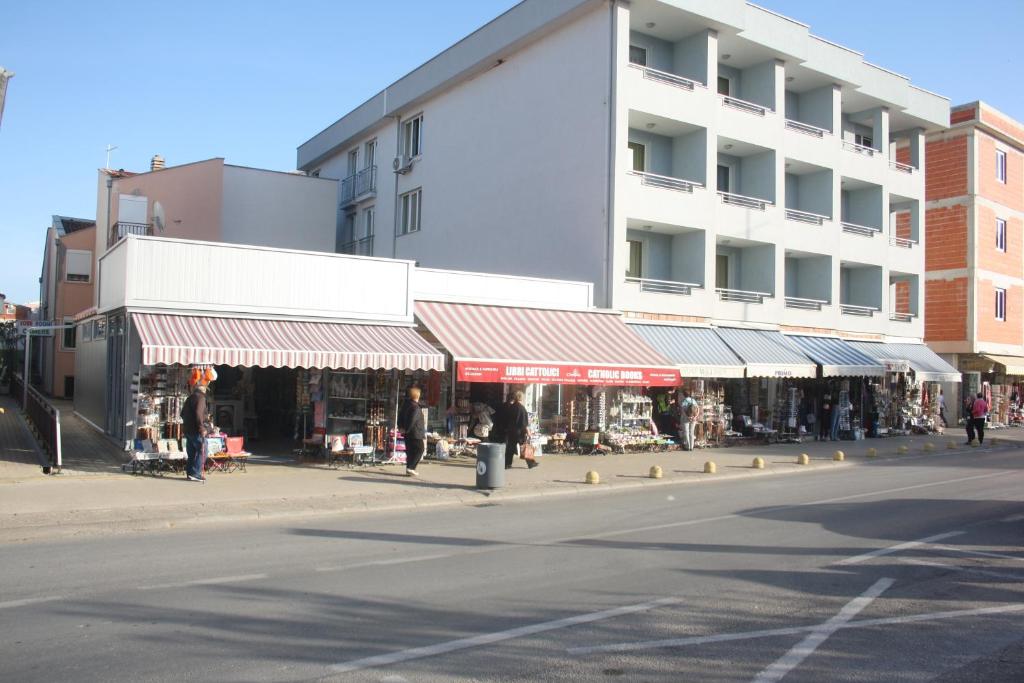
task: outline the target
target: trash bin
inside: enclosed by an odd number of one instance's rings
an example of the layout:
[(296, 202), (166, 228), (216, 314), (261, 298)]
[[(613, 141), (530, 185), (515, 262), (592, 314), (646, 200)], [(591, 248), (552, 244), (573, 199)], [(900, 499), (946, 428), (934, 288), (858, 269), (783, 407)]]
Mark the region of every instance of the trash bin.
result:
[(493, 489), (503, 487), (505, 483), (504, 454), (505, 448), (504, 444), (486, 443), (481, 443), (477, 445), (476, 476), (476, 489)]

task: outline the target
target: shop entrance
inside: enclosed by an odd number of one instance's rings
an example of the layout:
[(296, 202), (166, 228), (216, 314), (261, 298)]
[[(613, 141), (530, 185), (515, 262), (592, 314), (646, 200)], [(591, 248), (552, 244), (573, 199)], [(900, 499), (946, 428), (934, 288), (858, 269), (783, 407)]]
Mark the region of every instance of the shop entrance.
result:
[(227, 434), (243, 434), (248, 441), (289, 441), (294, 438), (297, 429), (295, 404), (296, 370), (288, 368), (251, 368), (224, 366), (216, 366), (218, 379), (213, 384), (210, 399), (210, 411), (212, 419)]

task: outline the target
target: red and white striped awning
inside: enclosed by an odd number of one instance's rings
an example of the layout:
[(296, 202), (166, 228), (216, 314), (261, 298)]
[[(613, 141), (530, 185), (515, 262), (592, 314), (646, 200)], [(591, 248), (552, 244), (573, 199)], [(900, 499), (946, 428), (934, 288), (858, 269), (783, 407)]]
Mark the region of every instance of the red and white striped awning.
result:
[(430, 302), (416, 302), (416, 314), (422, 323), (452, 355), (456, 361), (458, 380), (473, 382), (537, 383), (627, 386), (676, 386), (680, 379), (678, 370), (624, 323), (620, 316), (603, 312), (554, 310)]
[(133, 313), (132, 319), (142, 341), (143, 365), (178, 364), (184, 365), (201, 364), (260, 367), (355, 369), (444, 370), (444, 356), (426, 342), (414, 329), (407, 327), (282, 320), (264, 320), (143, 313)]

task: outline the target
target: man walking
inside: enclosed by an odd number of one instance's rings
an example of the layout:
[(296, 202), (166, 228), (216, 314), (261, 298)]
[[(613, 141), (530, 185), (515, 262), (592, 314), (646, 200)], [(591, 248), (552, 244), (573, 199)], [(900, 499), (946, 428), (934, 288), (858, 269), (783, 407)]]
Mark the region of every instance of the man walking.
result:
[(967, 440), (965, 445), (971, 445), (975, 437), (974, 421), (973, 414), (973, 406), (975, 399), (968, 395), (964, 400), (963, 407), (963, 414)]
[(204, 482), (205, 457), (203, 445), (203, 440), (206, 433), (205, 426), (207, 415), (206, 385), (202, 380), (201, 376), (194, 376), (193, 391), (186, 400), (181, 412), (182, 424), (182, 430), (185, 438), (187, 458), (186, 473), (188, 481)]
[(690, 395), (689, 391), (683, 391), (683, 398), (678, 402), (679, 418), (679, 433), (682, 449), (688, 451), (694, 451), (695, 429), (698, 414), (698, 407), (696, 402)]
[(983, 445), (985, 424), (989, 410), (989, 406), (982, 393), (979, 392), (971, 407), (971, 414), (974, 430), (978, 436), (979, 445)]
[(946, 417), (946, 405), (943, 391), (940, 387), (937, 399), (940, 420), (944, 428), (948, 427), (948, 423)]
[(406, 462), (406, 475), (412, 477), (418, 476), (417, 468), (424, 453), (426, 432), (422, 408), (420, 403), (421, 389), (417, 386), (412, 386), (408, 391), (408, 395), (401, 408), (398, 417), (398, 427), (402, 434), (405, 442)]

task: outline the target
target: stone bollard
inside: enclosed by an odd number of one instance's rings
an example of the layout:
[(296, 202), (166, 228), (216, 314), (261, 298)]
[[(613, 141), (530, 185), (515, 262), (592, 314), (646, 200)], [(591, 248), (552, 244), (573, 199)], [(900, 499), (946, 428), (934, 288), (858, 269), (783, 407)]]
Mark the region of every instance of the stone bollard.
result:
[(765, 460), (761, 457), (755, 457), (752, 462), (752, 468), (761, 470), (765, 468)]
[(663, 469), (659, 466), (655, 465), (650, 468), (649, 473), (649, 478), (656, 479), (661, 479), (663, 476)]
[(867, 450), (867, 454), (866, 452), (868, 458), (874, 458), (878, 456), (878, 452), (876, 448), (872, 447)]
[(600, 484), (600, 476), (598, 472), (592, 470), (587, 472), (585, 480), (585, 483), (590, 484)]
[(810, 461), (808, 454), (803, 453), (798, 456), (797, 461), (797, 465), (808, 465)]
[(902, 445), (897, 448), (899, 454), (905, 454), (909, 452), (909, 448), (905, 445)]
[(711, 461), (707, 461), (704, 465), (704, 473), (709, 474), (715, 474), (717, 470), (716, 464)]
[(833, 461), (837, 462), (841, 462), (845, 460), (845, 454), (842, 450), (837, 450), (833, 455)]

